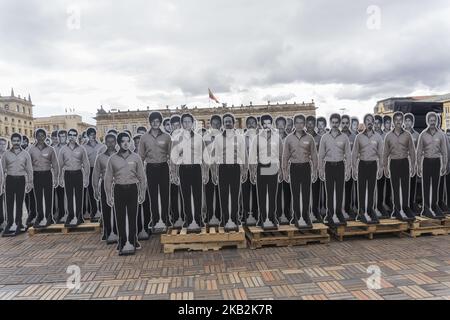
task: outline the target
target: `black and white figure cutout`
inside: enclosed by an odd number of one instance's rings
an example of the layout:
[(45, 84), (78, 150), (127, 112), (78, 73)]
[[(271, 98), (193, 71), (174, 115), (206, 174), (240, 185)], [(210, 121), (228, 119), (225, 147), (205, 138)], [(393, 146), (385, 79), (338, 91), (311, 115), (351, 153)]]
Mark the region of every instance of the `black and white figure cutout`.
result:
[[(58, 176), (58, 184), (54, 192), (54, 221), (58, 224), (65, 223), (67, 216), (67, 211), (65, 199), (65, 193), (64, 189), (60, 184), (61, 178), (59, 175), (61, 171), (59, 169)], [(53, 146), (57, 157), (59, 159), (59, 155), (62, 148), (67, 145), (67, 130), (59, 130), (57, 134), (58, 136), (58, 143)], [(60, 166), (59, 160), (58, 165)]]
[(346, 220), (342, 212), (342, 208), (345, 182), (350, 179), (351, 163), (351, 156), (350, 143), (347, 135), (342, 133), (339, 129), (341, 118), (339, 114), (333, 114), (330, 118), (330, 124), (331, 128), (330, 132), (323, 135), (320, 142), (319, 153), (319, 176), (321, 180), (325, 181), (326, 188), (327, 210), (326, 222), (331, 226), (338, 225), (346, 225)]
[[(290, 186), (283, 178), (283, 181), (279, 183), (278, 187), (277, 200), (277, 218), (281, 226), (282, 225), (288, 225), (292, 222), (291, 190)], [(286, 127), (287, 125), (287, 120), (284, 116), (280, 116), (275, 120), (276, 128), (280, 137), (282, 141), (282, 145), (284, 146), (284, 142), (287, 137)]]
[(108, 161), (104, 179), (104, 187), (108, 205), (115, 210), (115, 215), (119, 239), (118, 245), (119, 255), (132, 255), (140, 246), (137, 237), (137, 225), (138, 205), (143, 203), (145, 199), (146, 182), (146, 178), (142, 161), (139, 155), (130, 150), (131, 142), (131, 138), (128, 133), (123, 132), (118, 135), (117, 140), (119, 147), (119, 151), (111, 156)]
[[(183, 227), (185, 218), (182, 197), (181, 193), (181, 189), (179, 185), (179, 181), (175, 174), (176, 172), (176, 167), (171, 158), (169, 162), (170, 166), (170, 204), (171, 220), (173, 228), (177, 229), (181, 229)], [(178, 115), (173, 115), (170, 120), (171, 125), (171, 129), (172, 149), (178, 142), (177, 136), (182, 132), (181, 125), (181, 117)]]
[(53, 210), (53, 199), (54, 189), (58, 186), (59, 172), (59, 166), (56, 153), (54, 149), (46, 144), (45, 141), (47, 134), (44, 129), (37, 129), (35, 132), (35, 144), (29, 147), (29, 153), (32, 161), (34, 188), (33, 186), (34, 197), (36, 201), (37, 218), (34, 224), (34, 228), (44, 228), (54, 223), (52, 214)]
[[(415, 118), (413, 114), (409, 113), (407, 113), (404, 117), (404, 127), (406, 131), (410, 132), (411, 135), (413, 139), (414, 146), (417, 151), (417, 147), (419, 136), (420, 135), (414, 128)], [(414, 213), (416, 214), (420, 212), (420, 210), (418, 206), (416, 198), (417, 192), (417, 174), (415, 174), (410, 180), (410, 195), (409, 206)]]
[(118, 242), (118, 235), (114, 212), (114, 209), (108, 205), (105, 191), (104, 182), (105, 174), (108, 162), (111, 156), (116, 153), (116, 136), (112, 134), (107, 134), (105, 138), (105, 144), (107, 149), (105, 151), (98, 154), (94, 165), (91, 184), (92, 183), (95, 199), (100, 202), (101, 207), (103, 230), (102, 241), (106, 241), (107, 244), (113, 244)]
[(392, 193), (394, 200), (394, 208), (391, 216), (403, 221), (411, 221), (415, 220), (415, 213), (409, 208), (410, 178), (414, 176), (416, 165), (416, 155), (413, 140), (411, 134), (403, 129), (404, 115), (400, 112), (396, 112), (393, 117), (394, 125), (394, 129), (385, 136), (384, 144), (383, 165), (385, 173), (385, 177), (390, 180)]
[[(311, 197), (310, 204), (311, 202), (312, 222), (323, 223), (323, 218), (321, 212), (321, 190), (322, 190), (321, 185), (324, 183), (318, 178), (312, 183), (311, 190)], [(319, 149), (321, 136), (316, 131), (316, 118), (313, 116), (307, 116), (306, 119), (306, 132), (313, 137), (315, 143), (316, 149), (316, 155)], [(318, 177), (318, 171), (316, 166), (317, 175)]]
[(138, 153), (145, 164), (149, 196), (152, 215), (150, 225), (151, 231), (155, 233), (164, 233), (171, 226), (169, 210), (170, 198), (170, 173), (169, 162), (171, 146), (171, 136), (161, 130), (161, 126), (163, 119), (161, 113), (157, 112), (150, 112), (149, 117), (150, 131), (141, 137), (138, 148)]
[(288, 136), (284, 143), (282, 162), (283, 176), (286, 183), (290, 184), (291, 191), (294, 222), (297, 228), (302, 229), (312, 229), (313, 226), (310, 217), (310, 203), (311, 195), (310, 195), (312, 183), (316, 182), (318, 175), (317, 167), (318, 163), (317, 149), (315, 143), (314, 138), (305, 131), (305, 124), (306, 120), (303, 115), (295, 115), (294, 122), (295, 131)]
[(2, 174), (2, 181), (4, 176), (5, 183), (6, 217), (6, 225), (2, 235), (3, 237), (14, 236), (26, 230), (22, 220), (24, 197), (25, 193), (29, 193), (32, 189), (33, 183), (33, 173), (31, 159), (29, 153), (21, 147), (22, 139), (20, 134), (15, 133), (11, 135), (11, 149), (5, 152), (1, 160), (3, 173)]
[[(247, 178), (242, 185), (242, 206), (243, 214), (242, 221), (244, 225), (249, 226), (255, 226), (259, 219), (259, 214), (257, 194), (257, 189), (256, 184), (251, 182), (250, 175), (250, 171), (247, 167)], [(246, 163), (249, 164), (249, 152), (252, 140), (258, 134), (257, 129), (258, 123), (256, 117), (251, 116), (246, 119), (246, 131), (244, 135), (245, 144), (246, 148)]]
[[(206, 222), (208, 226), (213, 227), (219, 226), (222, 219), (221, 213), (219, 193), (219, 188), (217, 180), (213, 181), (216, 176), (214, 172), (212, 171), (213, 167), (208, 165), (208, 173), (209, 177), (208, 182), (205, 186), (204, 191), (206, 208)], [(208, 131), (203, 137), (204, 142), (208, 152), (211, 157), (214, 157), (213, 145), (216, 138), (222, 133), (221, 129), (222, 125), (222, 118), (218, 115), (213, 115), (210, 120), (210, 125), (211, 127)]]
[(223, 123), (224, 129), (222, 134), (216, 136), (211, 150), (212, 158), (212, 167), (213, 181), (219, 185), (219, 194), (221, 213), (221, 218), (220, 225), (224, 228), (225, 232), (238, 231), (241, 224), (239, 220), (239, 199), (241, 191), (241, 184), (247, 180), (247, 174), (248, 170), (245, 161), (245, 139), (235, 129), (235, 117), (231, 114), (225, 114), (223, 117)]
[(65, 226), (74, 227), (84, 222), (83, 213), (84, 188), (87, 188), (89, 184), (90, 170), (90, 163), (85, 148), (77, 142), (78, 133), (76, 129), (70, 129), (68, 132), (68, 144), (62, 147), (59, 153), (58, 160), (60, 168), (60, 186), (64, 187), (65, 193), (65, 200), (67, 207), (67, 218), (65, 222)]
[(90, 171), (89, 184), (87, 190), (87, 195), (88, 209), (90, 216), (91, 222), (96, 222), (100, 220), (101, 214), (99, 203), (95, 198), (94, 194), (94, 190), (92, 184), (92, 179), (93, 169), (95, 164), (95, 160), (97, 156), (105, 147), (105, 145), (97, 141), (97, 134), (96, 129), (91, 127), (86, 130), (87, 142), (83, 145), (86, 150), (89, 161), (90, 167)]
[(431, 112), (426, 115), (427, 128), (420, 134), (417, 149), (417, 166), (418, 170), (417, 175), (422, 178), (422, 192), (423, 206), (421, 215), (435, 219), (445, 219), (445, 215), (438, 205), (438, 189), (441, 177), (445, 175), (447, 168), (448, 157), (447, 150), (447, 141), (445, 135), (438, 127), (438, 117), (436, 113)]
[(358, 184), (357, 192), (359, 205), (357, 219), (368, 224), (376, 224), (380, 222), (374, 209), (374, 205), (376, 181), (382, 177), (383, 173), (383, 166), (382, 162), (383, 150), (383, 141), (381, 136), (374, 131), (374, 116), (368, 113), (364, 118), (364, 123), (365, 129), (362, 133), (358, 134), (353, 145), (352, 156), (353, 178)]
[[(5, 216), (6, 211), (5, 209), (5, 205), (4, 184), (4, 173), (2, 168), (0, 168), (0, 177), (2, 182), (0, 185), (0, 232), (2, 232), (4, 228)], [(1, 160), (3, 156), (6, 152), (7, 151), (8, 143), (6, 139), (4, 138), (0, 138), (0, 163), (1, 165)]]
[(261, 116), (262, 131), (253, 138), (250, 150), (249, 157), (250, 174), (251, 182), (257, 184), (257, 192), (259, 212), (259, 218), (258, 225), (265, 230), (274, 230), (278, 229), (278, 221), (276, 217), (276, 204), (278, 184), (283, 179), (281, 166), (282, 150), (282, 141), (277, 131), (273, 127), (273, 119), (269, 114)]
[[(343, 207), (342, 210), (344, 217), (347, 221), (351, 221), (355, 220), (355, 213), (354, 209), (356, 201), (356, 182), (352, 177), (347, 181), (345, 182)], [(349, 139), (350, 145), (350, 150), (354, 149), (353, 148), (354, 142), (358, 133), (357, 129), (359, 125), (359, 120), (356, 118), (352, 118), (351, 123), (351, 129), (350, 126), (350, 117), (347, 115), (343, 115), (341, 118), (341, 132), (347, 135)]]
[(188, 233), (199, 233), (204, 225), (202, 214), (203, 184), (208, 182), (208, 164), (210, 163), (209, 156), (204, 143), (202, 136), (193, 130), (194, 118), (191, 114), (184, 114), (180, 117), (183, 128), (181, 132), (172, 137), (172, 143), (171, 158), (175, 166), (173, 174), (175, 183), (180, 185), (184, 207), (185, 217), (184, 227), (186, 227)]
[[(318, 179), (319, 183), (319, 207), (320, 213), (322, 217), (325, 217), (327, 213), (326, 204), (327, 206), (326, 192), (326, 188), (325, 181)], [(320, 147), (320, 141), (323, 135), (327, 133), (330, 129), (327, 129), (327, 122), (326, 118), (322, 117), (318, 117), (320, 118), (317, 118), (317, 132), (318, 136), (316, 137), (315, 138), (317, 149), (318, 151)]]
[[(34, 223), (37, 216), (36, 205), (36, 199), (35, 199), (33, 190), (31, 188), (30, 192), (25, 193), (25, 206), (27, 211), (26, 228), (32, 227)], [(22, 135), (22, 141), (21, 148), (26, 151), (30, 150), (29, 149), (30, 144), (29, 139), (26, 135)]]

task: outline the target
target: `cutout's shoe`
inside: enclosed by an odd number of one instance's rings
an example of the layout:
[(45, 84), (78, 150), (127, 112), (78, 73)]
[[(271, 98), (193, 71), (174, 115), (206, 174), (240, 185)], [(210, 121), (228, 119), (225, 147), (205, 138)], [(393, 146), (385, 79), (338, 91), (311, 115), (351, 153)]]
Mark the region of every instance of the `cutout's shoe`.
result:
[(107, 245), (110, 245), (118, 243), (119, 237), (115, 234), (113, 233), (112, 232), (106, 240)]
[(440, 219), (439, 220), (445, 219), (445, 215), (441, 209), (438, 205), (434, 205), (432, 208), (433, 212), (435, 213), (436, 219)]
[(421, 216), (422, 216), (432, 219), (436, 219), (436, 217), (434, 213), (432, 212), (428, 206), (424, 206), (422, 212), (421, 211)]

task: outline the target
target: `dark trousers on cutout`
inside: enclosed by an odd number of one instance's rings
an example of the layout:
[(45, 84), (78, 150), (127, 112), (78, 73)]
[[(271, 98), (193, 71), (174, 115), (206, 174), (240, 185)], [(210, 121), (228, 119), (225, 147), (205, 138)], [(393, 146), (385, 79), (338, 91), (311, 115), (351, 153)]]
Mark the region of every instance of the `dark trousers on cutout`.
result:
[(64, 217), (65, 213), (65, 192), (63, 187), (58, 186), (54, 191), (54, 201), (53, 208), (55, 220), (57, 222)]
[(113, 208), (110, 207), (107, 203), (106, 199), (106, 195), (103, 182), (102, 180), (101, 187), (101, 210), (102, 214), (103, 230), (103, 234), (105, 239), (106, 239), (113, 233), (117, 235), (117, 231), (116, 220), (114, 214)]
[[(298, 222), (302, 216), (305, 221), (308, 221), (310, 208), (311, 176), (311, 167), (310, 163), (291, 163), (290, 168), (291, 185), (292, 195), (292, 200), (294, 217), (294, 221)], [(300, 204), (300, 197), (301, 196), (302, 201)]]
[[(345, 172), (344, 161), (338, 162), (326, 162), (325, 167), (325, 180), (326, 184), (327, 206), (327, 214), (331, 217), (335, 214), (340, 213), (342, 209), (344, 190), (345, 176)], [(334, 205), (334, 193), (336, 198), (335, 197), (336, 208)]]
[(170, 196), (171, 218), (172, 224), (175, 228), (175, 223), (179, 220), (184, 221), (185, 218), (182, 198), (180, 186), (179, 186), (175, 184), (170, 184), (170, 190), (171, 194)]
[[(70, 223), (72, 219), (76, 216), (78, 221), (83, 223), (83, 194), (84, 190), (83, 185), (83, 174), (81, 170), (77, 170), (75, 171), (64, 171), (65, 190), (66, 196), (68, 216), (67, 217), (66, 224)], [(75, 197), (75, 202), (74, 199), (74, 195)]]
[[(403, 159), (390, 159), (390, 167), (391, 181), (394, 203), (394, 209), (397, 211), (405, 210), (409, 205), (409, 189), (410, 177), (409, 162), (407, 158)], [(402, 199), (400, 204), (400, 195)], [(400, 186), (401, 188), (401, 195), (400, 192)]]
[(250, 211), (257, 222), (258, 220), (258, 206), (257, 189), (256, 185), (252, 184), (250, 180), (250, 173), (248, 173), (247, 179), (242, 185), (242, 191), (243, 213), (243, 223), (245, 224), (250, 213)]
[[(375, 189), (377, 178), (377, 172), (378, 168), (377, 161), (364, 161), (360, 160), (358, 167), (358, 195), (359, 213), (368, 213), (374, 209), (374, 205)], [(366, 194), (367, 196), (367, 202), (366, 199)]]
[[(179, 170), (180, 182), (185, 214), (185, 222), (184, 227), (189, 227), (190, 224), (195, 220), (198, 226), (203, 227), (202, 212), (202, 178), (201, 165), (180, 165)], [(191, 195), (193, 199), (193, 210), (192, 206)]]
[[(25, 191), (25, 176), (6, 176), (5, 187), (6, 206), (7, 214), (6, 221), (7, 225), (5, 229), (7, 232), (11, 226), (15, 223), (19, 229), (23, 225), (22, 221), (23, 211), (23, 207)], [(15, 205), (15, 217), (14, 214), (14, 203)]]
[[(422, 178), (423, 190), (423, 203), (424, 207), (432, 208), (433, 206), (437, 205), (438, 201), (438, 189), (440, 177), (440, 169), (441, 167), (440, 158), (423, 158), (423, 174)], [(430, 191), (431, 193), (431, 200), (430, 197)], [(431, 190), (429, 189), (431, 185)]]
[(31, 222), (35, 219), (37, 215), (36, 208), (36, 201), (33, 190), (29, 191), (31, 192), (25, 194), (25, 204), (27, 211), (28, 216), (27, 217), (27, 222)]
[(220, 201), (219, 196), (219, 186), (214, 184), (212, 181), (212, 174), (210, 173), (208, 182), (205, 186), (205, 191), (206, 213), (206, 222), (209, 223), (214, 216), (220, 221), (221, 221)]
[[(276, 226), (279, 224), (276, 218), (276, 205), (278, 182), (278, 173), (271, 175), (261, 174), (263, 168), (269, 168), (271, 164), (267, 165), (258, 164), (257, 169), (257, 182), (258, 200), (260, 216), (259, 219), (259, 223), (262, 227), (267, 218), (271, 222)], [(267, 209), (267, 199), (268, 201), (268, 212)]]
[[(44, 219), (44, 215), (48, 222), (49, 221), (53, 223), (52, 213), (53, 197), (53, 177), (51, 171), (34, 171), (33, 175), (34, 177), (34, 186), (33, 190), (36, 201), (37, 218), (36, 221), (38, 223)], [(44, 202), (45, 204), (45, 213), (44, 210)]]
[(135, 247), (137, 243), (137, 221), (138, 199), (138, 189), (136, 184), (122, 185), (114, 185), (114, 204), (119, 241), (119, 250), (123, 248), (127, 241)]
[(98, 208), (97, 201), (94, 196), (94, 192), (92, 184), (92, 177), (94, 169), (95, 168), (90, 168), (89, 184), (87, 190), (88, 188), (88, 199), (87, 199), (89, 203), (89, 210), (91, 218), (91, 219), (98, 218), (100, 217), (96, 216), (98, 217), (95, 217), (98, 211)]
[[(277, 217), (279, 222), (281, 223), (280, 217), (284, 214), (287, 219), (289, 222), (292, 220), (291, 205), (291, 190), (290, 185), (286, 182), (284, 181), (278, 184), (277, 203)], [(284, 207), (283, 204), (283, 200), (284, 202)]]
[[(219, 190), (221, 210), (222, 219), (221, 220), (221, 226), (225, 227), (231, 216), (231, 221), (239, 227), (239, 219), (238, 215), (239, 209), (240, 178), (240, 164), (219, 164)], [(231, 198), (231, 205), (229, 203)]]
[[(170, 226), (169, 212), (170, 194), (170, 188), (169, 167), (167, 163), (146, 164), (146, 171), (148, 187), (148, 192), (150, 197), (150, 201), (152, 217), (151, 221), (152, 227), (156, 225), (160, 220), (160, 216), (166, 227)], [(159, 195), (160, 197), (161, 212), (159, 212)]]

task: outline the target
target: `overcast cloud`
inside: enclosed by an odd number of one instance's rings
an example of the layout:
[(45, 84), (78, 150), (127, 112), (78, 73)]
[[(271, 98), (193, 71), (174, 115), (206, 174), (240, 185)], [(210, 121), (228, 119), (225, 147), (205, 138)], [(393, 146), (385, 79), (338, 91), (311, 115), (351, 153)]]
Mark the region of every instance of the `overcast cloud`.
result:
[[(1, 0), (0, 5), (0, 94), (8, 96), (12, 86), (17, 94), (32, 94), (36, 116), (64, 114), (66, 108), (74, 108), (90, 123), (98, 107), (126, 109), (175, 107), (184, 104), (191, 106), (208, 106), (207, 88), (211, 88), (221, 101), (233, 105), (271, 102), (310, 102), (313, 98), (319, 107), (318, 114), (327, 116), (334, 110), (342, 109), (359, 116), (372, 111), (377, 100), (393, 96), (450, 93), (450, 5), (447, 0), (359, 1), (239, 0), (187, 0), (171, 1), (163, 0), (95, 1)], [(373, 4), (380, 9), (379, 29), (373, 29), (373, 11), (366, 11)], [(80, 15), (78, 29), (77, 11)]]

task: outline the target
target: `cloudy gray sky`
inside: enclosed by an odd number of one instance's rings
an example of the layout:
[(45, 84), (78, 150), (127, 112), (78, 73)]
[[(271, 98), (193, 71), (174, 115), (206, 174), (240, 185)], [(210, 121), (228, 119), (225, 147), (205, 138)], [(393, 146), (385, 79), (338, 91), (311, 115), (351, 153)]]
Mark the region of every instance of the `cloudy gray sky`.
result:
[(250, 103), (315, 101), (319, 108), (318, 114), (327, 116), (334, 110), (346, 108), (347, 112), (360, 116), (372, 110), (377, 100), (392, 96), (450, 93), (450, 3), (446, 0), (381, 0), (335, 1), (263, 0), (130, 0), (126, 1), (100, 0), (93, 1), (83, 0), (0, 0), (0, 94), (7, 96), (13, 86), (16, 94), (31, 95), (36, 106), (35, 115), (65, 114), (65, 108), (73, 107), (90, 123), (98, 107), (126, 109), (188, 105), (208, 106), (207, 88), (211, 88), (221, 101), (237, 105)]

